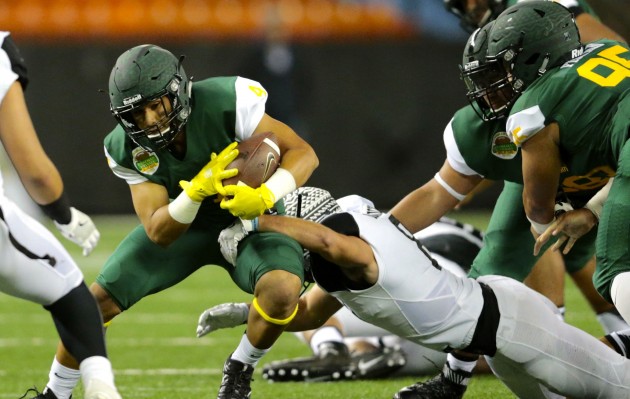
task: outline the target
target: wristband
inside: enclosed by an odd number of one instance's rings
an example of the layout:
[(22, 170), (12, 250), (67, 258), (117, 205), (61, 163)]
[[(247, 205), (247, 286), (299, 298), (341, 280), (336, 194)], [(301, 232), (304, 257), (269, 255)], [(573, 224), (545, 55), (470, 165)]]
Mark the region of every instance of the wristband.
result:
[(245, 219), (241, 219), (241, 222), (245, 231), (250, 232), (254, 232), (258, 231), (259, 221), (258, 217), (255, 218), (250, 220)]
[(59, 224), (63, 225), (67, 225), (71, 222), (72, 216), (71, 210), (69, 205), (69, 201), (64, 190), (61, 194), (59, 198), (51, 203), (44, 205), (39, 205), (45, 215)]
[(180, 195), (168, 205), (168, 211), (171, 217), (176, 221), (182, 224), (191, 224), (195, 218), (202, 202), (197, 202), (192, 200), (184, 190)]
[(544, 224), (538, 223), (532, 220), (528, 217), (526, 218), (530, 221), (531, 225), (536, 233), (540, 235), (544, 233), (547, 229), (549, 227), (556, 221), (555, 217), (548, 223)]
[(294, 176), (287, 170), (282, 168), (278, 168), (274, 174), (264, 183), (267, 188), (274, 196), (274, 202), (282, 198), (297, 188), (296, 182)]

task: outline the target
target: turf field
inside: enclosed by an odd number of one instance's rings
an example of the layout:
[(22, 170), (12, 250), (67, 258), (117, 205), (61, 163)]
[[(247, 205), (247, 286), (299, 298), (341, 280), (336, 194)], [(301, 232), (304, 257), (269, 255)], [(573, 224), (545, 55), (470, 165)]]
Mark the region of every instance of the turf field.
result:
[[(236, 288), (221, 268), (206, 267), (176, 287), (145, 299), (129, 311), (116, 319), (108, 332), (109, 353), (115, 369), (117, 385), (125, 399), (162, 399), (215, 398), (221, 378), (221, 365), (238, 343), (244, 328), (216, 332), (200, 339), (194, 337), (198, 315), (204, 309), (220, 302), (249, 300), (249, 296)], [(0, 399), (18, 399), (28, 387), (43, 388), (58, 340), (49, 315), (40, 306), (0, 294)], [(253, 399), (282, 398), (317, 398), (336, 399), (390, 398), (397, 389), (416, 381), (412, 378), (338, 383), (286, 384), (270, 384), (264, 381), (259, 374), (255, 374), (253, 385)], [(96, 217), (95, 221), (100, 229), (102, 236), (99, 246), (88, 258), (83, 258), (73, 244), (61, 239), (80, 263), (89, 285), (99, 269), (121, 239), (136, 223), (136, 217)], [(567, 280), (567, 321), (597, 336), (601, 335), (602, 331), (583, 299), (578, 295), (571, 281)], [(492, 376), (476, 376), (468, 390), (467, 398), (510, 398), (514, 396)], [(308, 355), (308, 349), (287, 333), (264, 358), (263, 362), (295, 356)], [(481, 228), (485, 227), (486, 215), (460, 213), (453, 216), (463, 221), (468, 221)], [(73, 399), (83, 399), (81, 390), (77, 389)]]

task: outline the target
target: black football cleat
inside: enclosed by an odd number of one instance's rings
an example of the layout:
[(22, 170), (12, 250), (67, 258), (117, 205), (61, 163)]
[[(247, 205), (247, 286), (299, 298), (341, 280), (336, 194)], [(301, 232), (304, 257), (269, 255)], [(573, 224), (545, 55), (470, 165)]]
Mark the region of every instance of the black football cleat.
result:
[(403, 351), (398, 347), (392, 347), (380, 346), (377, 350), (365, 353), (357, 354), (352, 354), (352, 360), (356, 367), (357, 378), (364, 379), (375, 379), (387, 377), (404, 366), (406, 363), (406, 357)]
[(319, 345), (319, 353), (315, 356), (291, 359), (272, 362), (265, 365), (262, 372), (263, 378), (270, 382), (296, 382), (300, 381), (311, 382), (322, 382), (355, 379), (357, 375), (356, 365), (352, 360), (347, 346), (340, 342), (325, 342)]
[[(23, 396), (18, 399), (58, 399), (56, 395), (50, 389), (46, 388), (45, 388), (43, 392), (39, 392), (36, 387), (35, 387), (28, 389)], [(30, 395), (36, 395), (34, 396), (28, 396)], [(72, 396), (70, 396), (70, 399), (72, 399)]]
[(232, 360), (230, 355), (226, 361), (223, 368), (223, 376), (217, 399), (249, 399), (251, 396), (251, 384), (254, 367), (252, 366), (233, 359)]
[(467, 388), (467, 384), (473, 373), (466, 372), (462, 370), (451, 370), (446, 362), (442, 372), (438, 375), (426, 381), (417, 383), (404, 388), (399, 391), (394, 395), (393, 399), (458, 399), (462, 398)]

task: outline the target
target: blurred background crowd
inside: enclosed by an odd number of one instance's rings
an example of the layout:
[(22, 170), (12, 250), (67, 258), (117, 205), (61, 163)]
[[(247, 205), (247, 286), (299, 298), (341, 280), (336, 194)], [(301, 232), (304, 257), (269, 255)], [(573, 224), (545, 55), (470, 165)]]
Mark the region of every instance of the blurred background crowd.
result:
[[(211, 76), (240, 75), (260, 81), (269, 93), (267, 113), (289, 124), (313, 145), (322, 162), (308, 184), (328, 188), (336, 197), (357, 192), (374, 200), (379, 208), (388, 208), (413, 189), (430, 179), (445, 159), (441, 133), (455, 111), (467, 103), (458, 68), (466, 36), (457, 19), (445, 9), (441, 0), (28, 0), (3, 0), (0, 4), (0, 29), (11, 31), (27, 63), (31, 82), (26, 94), (31, 114), (45, 148), (63, 175), (73, 204), (90, 214), (132, 213), (127, 186), (111, 174), (103, 155), (102, 140), (115, 124), (108, 108), (107, 84), (109, 73), (119, 53), (140, 43), (154, 43), (186, 57), (184, 65), (188, 74), (200, 80)], [(625, 37), (630, 37), (627, 15), (630, 8), (629, 0), (588, 0), (603, 22)], [(498, 186), (479, 196), (470, 207), (492, 207)]]

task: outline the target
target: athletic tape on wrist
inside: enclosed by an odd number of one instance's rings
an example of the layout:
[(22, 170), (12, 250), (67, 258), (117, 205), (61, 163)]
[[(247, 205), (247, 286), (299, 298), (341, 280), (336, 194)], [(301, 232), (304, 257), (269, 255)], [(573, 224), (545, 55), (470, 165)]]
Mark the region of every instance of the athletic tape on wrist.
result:
[(168, 205), (168, 211), (172, 218), (178, 222), (184, 224), (190, 224), (195, 218), (201, 204), (200, 202), (193, 201), (185, 192), (181, 192), (179, 196)]
[(270, 323), (283, 326), (289, 324), (293, 320), (296, 315), (298, 311), (298, 305), (296, 305), (295, 309), (291, 315), (285, 319), (277, 319), (270, 316), (264, 312), (258, 303), (256, 296), (252, 302), (252, 304), (256, 310), (261, 316), (265, 320)]
[(287, 170), (282, 168), (278, 168), (274, 174), (265, 182), (265, 185), (274, 196), (274, 201), (277, 201), (296, 189), (297, 187), (295, 179), (293, 175)]
[(556, 221), (555, 216), (549, 223), (545, 224), (538, 223), (532, 220), (528, 217), (526, 218), (530, 221), (531, 225), (536, 233), (540, 235), (544, 233), (547, 229), (549, 227)]

